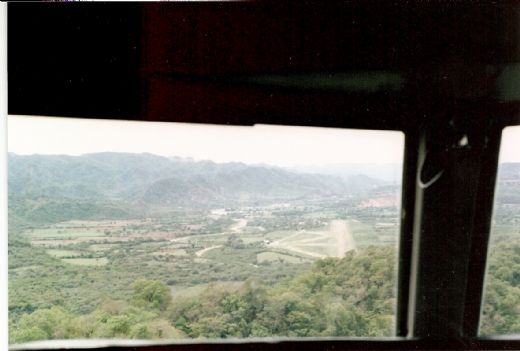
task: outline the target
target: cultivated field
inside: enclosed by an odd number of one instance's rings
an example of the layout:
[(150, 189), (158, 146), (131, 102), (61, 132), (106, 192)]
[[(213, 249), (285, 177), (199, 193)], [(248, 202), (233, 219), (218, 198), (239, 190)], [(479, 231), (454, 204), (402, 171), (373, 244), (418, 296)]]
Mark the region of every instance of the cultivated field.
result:
[[(338, 219), (337, 211), (315, 207), (303, 212), (296, 206), (263, 207), (236, 210), (224, 209), (212, 210), (206, 213), (180, 213), (170, 217), (121, 220), (81, 221), (69, 221), (27, 230), (22, 234), (36, 247), (43, 247), (49, 255), (71, 265), (92, 266), (108, 265), (124, 256), (136, 257), (153, 265), (157, 261), (177, 262), (185, 266), (218, 262), (245, 264), (252, 266), (280, 263), (299, 264), (327, 257), (344, 257), (346, 253), (359, 247), (392, 243), (396, 234), (393, 223), (368, 223), (354, 219)], [(277, 212), (296, 213), (294, 217), (284, 217), (284, 221), (276, 224)]]

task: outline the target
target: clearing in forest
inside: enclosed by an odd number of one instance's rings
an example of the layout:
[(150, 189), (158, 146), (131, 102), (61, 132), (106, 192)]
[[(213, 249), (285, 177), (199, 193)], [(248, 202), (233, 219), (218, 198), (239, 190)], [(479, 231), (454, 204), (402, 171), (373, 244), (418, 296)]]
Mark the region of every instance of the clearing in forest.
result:
[(327, 229), (321, 230), (302, 230), (294, 232), (286, 232), (285, 236), (281, 237), (281, 232), (274, 232), (271, 238), (276, 239), (267, 245), (274, 248), (287, 250), (304, 256), (316, 258), (335, 257), (341, 258), (345, 256), (346, 252), (356, 249), (354, 238), (348, 227), (348, 223), (343, 220), (332, 220)]

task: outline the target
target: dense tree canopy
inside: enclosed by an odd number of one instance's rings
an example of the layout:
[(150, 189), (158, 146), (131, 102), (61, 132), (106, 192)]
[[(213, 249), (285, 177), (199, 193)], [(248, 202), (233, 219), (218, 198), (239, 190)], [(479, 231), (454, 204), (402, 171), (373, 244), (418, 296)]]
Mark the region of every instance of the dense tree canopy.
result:
[[(108, 298), (90, 314), (74, 314), (59, 306), (55, 306), (24, 313), (18, 321), (10, 323), (11, 343), (36, 340), (98, 337), (139, 338), (233, 338), (279, 336), (391, 336), (394, 332), (395, 284), (395, 250), (390, 247), (370, 247), (356, 252), (350, 252), (342, 259), (329, 258), (316, 261), (311, 269), (272, 287), (267, 287), (258, 280), (250, 279), (238, 287), (218, 283), (210, 284), (202, 293), (181, 297), (172, 301), (169, 287), (161, 281), (141, 279), (136, 280), (133, 285), (133, 293), (129, 300), (116, 300)], [(520, 281), (518, 276), (520, 261), (520, 242), (498, 245), (491, 254), (481, 332), (485, 334), (505, 334), (520, 331)]]
[(133, 294), (129, 301), (108, 299), (92, 312), (84, 315), (75, 315), (58, 306), (23, 314), (17, 323), (11, 323), (11, 342), (50, 339), (98, 337), (149, 338), (211, 338), (281, 336), (377, 336), (392, 335), (395, 303), (394, 267), (394, 249), (387, 247), (373, 248), (349, 254), (344, 258), (318, 260), (309, 271), (270, 288), (253, 279), (247, 281), (237, 288), (216, 283), (209, 286), (199, 294), (172, 300), (169, 288), (165, 283), (159, 281), (139, 279), (133, 283)]

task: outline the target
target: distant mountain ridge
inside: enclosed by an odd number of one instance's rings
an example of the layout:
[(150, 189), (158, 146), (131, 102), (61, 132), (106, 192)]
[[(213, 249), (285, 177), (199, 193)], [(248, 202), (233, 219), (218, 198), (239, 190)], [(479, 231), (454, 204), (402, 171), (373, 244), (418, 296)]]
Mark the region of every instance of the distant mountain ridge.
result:
[(305, 173), (330, 175), (340, 177), (347, 180), (352, 177), (359, 177), (360, 175), (371, 178), (378, 179), (382, 181), (397, 184), (401, 183), (403, 165), (398, 163), (375, 164), (369, 163), (332, 163), (334, 164), (317, 165), (304, 165), (293, 167), (292, 170)]
[[(8, 154), (9, 225), (56, 222), (72, 219), (97, 219), (134, 218), (155, 209), (159, 210), (177, 207), (213, 207), (264, 204), (286, 201), (322, 198), (381, 191), (386, 187), (400, 185), (401, 165), (394, 164), (380, 165), (354, 165), (350, 170), (347, 164), (304, 167), (289, 169), (266, 165), (248, 165), (238, 162), (220, 163), (146, 154), (105, 152), (78, 156), (58, 155), (27, 155)], [(518, 203), (520, 198), (517, 185), (520, 181), (520, 163), (502, 163), (499, 167), (499, 185), (497, 199), (500, 203)]]
[(165, 206), (209, 205), (233, 202), (249, 202), (300, 198), (308, 196), (325, 196), (365, 191), (381, 185), (383, 181), (362, 175), (354, 176), (348, 179), (330, 175), (307, 174), (273, 166), (257, 165), (247, 165), (239, 162), (227, 163), (217, 163), (210, 161), (196, 161), (150, 154), (137, 154), (105, 152), (78, 156), (56, 155), (37, 155), (23, 156), (10, 153), (8, 157), (8, 187), (10, 196), (40, 196), (56, 198), (69, 198), (118, 201), (135, 204)]
[(498, 173), (500, 180), (511, 179), (520, 179), (520, 163), (514, 163), (509, 162), (505, 163), (501, 163), (499, 166), (499, 171)]

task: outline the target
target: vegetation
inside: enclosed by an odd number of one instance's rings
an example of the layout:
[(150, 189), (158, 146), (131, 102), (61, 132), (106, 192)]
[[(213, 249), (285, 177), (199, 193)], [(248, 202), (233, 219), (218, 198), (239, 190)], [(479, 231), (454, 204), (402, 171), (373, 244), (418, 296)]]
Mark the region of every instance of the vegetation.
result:
[[(390, 336), (394, 335), (396, 254), (399, 213), (396, 187), (368, 177), (355, 177), (360, 190), (353, 191), (349, 182), (337, 177), (298, 174), (272, 167), (172, 160), (157, 156), (106, 153), (80, 156), (9, 156), (9, 343), (51, 339), (96, 338), (180, 339), (187, 338), (233, 338), (279, 336)], [(520, 333), (520, 241), (513, 240), (520, 232), (520, 206), (514, 181), (507, 180), (508, 191), (499, 191), (483, 312), (481, 333), (488, 334)], [(515, 177), (515, 168), (508, 165), (509, 177)]]
[(489, 260), (488, 267), (488, 271), (485, 294), (485, 301), (481, 325), (481, 334), (485, 335), (516, 334), (520, 333), (520, 239), (506, 244), (504, 242), (493, 247)]
[[(106, 297), (92, 312), (84, 314), (72, 312), (59, 305), (24, 312), (10, 321), (10, 343), (47, 339), (88, 338), (98, 337), (139, 338), (220, 338), (280, 336), (387, 336), (393, 335), (395, 298), (395, 253), (392, 247), (369, 247), (363, 250), (349, 252), (343, 259), (329, 258), (315, 261), (309, 269), (291, 278), (269, 287), (257, 279), (249, 279), (239, 285), (220, 283), (211, 283), (198, 293), (178, 296), (174, 300), (167, 283), (155, 280), (138, 279), (132, 285), (132, 292), (126, 300), (116, 300)], [(519, 332), (520, 280), (520, 240), (511, 245), (497, 246), (491, 256), (481, 333), (487, 335)]]
[(31, 313), (23, 313), (16, 322), (11, 323), (11, 342), (51, 339), (102, 337), (159, 338), (216, 338), (264, 336), (388, 336), (393, 334), (394, 296), (394, 251), (390, 248), (369, 247), (361, 252), (352, 252), (342, 259), (331, 258), (316, 261), (309, 270), (269, 288), (255, 279), (247, 280), (238, 287), (215, 282), (197, 295), (185, 296), (173, 300), (167, 284), (161, 281), (140, 279), (134, 282), (132, 295), (126, 300), (105, 299), (94, 311), (87, 314), (75, 314), (59, 306), (41, 309)]

